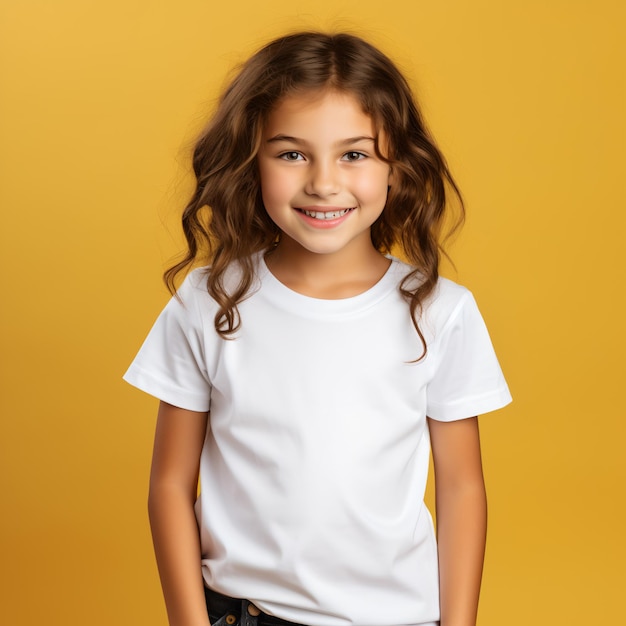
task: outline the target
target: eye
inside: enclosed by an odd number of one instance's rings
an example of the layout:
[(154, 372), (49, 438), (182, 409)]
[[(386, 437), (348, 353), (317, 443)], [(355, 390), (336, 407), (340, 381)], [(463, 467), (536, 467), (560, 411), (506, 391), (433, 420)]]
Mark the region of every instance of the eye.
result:
[(349, 151), (343, 155), (342, 159), (351, 162), (358, 161), (366, 158), (366, 155), (360, 152), (356, 151)]
[(279, 155), (279, 159), (280, 158), (287, 161), (296, 161), (301, 160), (303, 159), (302, 155), (298, 152), (296, 151), (289, 151), (283, 153)]

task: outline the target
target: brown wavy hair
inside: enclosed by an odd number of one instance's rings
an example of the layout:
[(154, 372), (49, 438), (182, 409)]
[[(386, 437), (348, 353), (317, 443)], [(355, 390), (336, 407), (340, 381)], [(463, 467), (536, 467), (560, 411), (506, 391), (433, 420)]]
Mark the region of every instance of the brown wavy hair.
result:
[[(463, 200), (444, 159), (427, 129), (407, 81), (390, 59), (369, 43), (354, 35), (301, 32), (279, 38), (266, 45), (245, 62), (220, 98), (215, 114), (195, 145), (193, 159), (196, 187), (183, 213), (182, 224), (188, 247), (184, 258), (164, 272), (164, 281), (174, 294), (178, 276), (200, 263), (212, 266), (207, 278), (207, 290), (219, 306), (215, 319), (216, 330), (224, 338), (232, 337), (241, 324), (237, 306), (247, 295), (255, 279), (253, 254), (270, 250), (280, 238), (280, 231), (264, 210), (256, 158), (265, 122), (270, 112), (282, 98), (290, 94), (329, 89), (350, 94), (359, 101), (365, 113), (371, 116), (377, 131), (385, 134), (385, 154), (376, 146), (377, 155), (390, 164), (395, 177), (383, 212), (371, 229), (372, 244), (383, 254), (399, 249), (414, 269), (398, 286), (408, 303), (412, 319), (426, 354), (426, 342), (418, 324), (424, 302), (436, 285), (441, 253), (442, 229), (450, 192), (457, 200), (458, 215), (451, 223), (448, 235), (461, 225), (464, 215)], [(227, 288), (224, 281), (226, 270), (235, 261), (241, 267), (239, 284)]]

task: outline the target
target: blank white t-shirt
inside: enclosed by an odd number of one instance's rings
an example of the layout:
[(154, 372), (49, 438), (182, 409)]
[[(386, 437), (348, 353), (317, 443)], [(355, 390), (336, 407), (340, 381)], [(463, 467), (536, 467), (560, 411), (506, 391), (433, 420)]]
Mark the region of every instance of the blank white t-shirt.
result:
[(278, 281), (258, 256), (257, 285), (239, 308), (242, 325), (233, 340), (222, 340), (213, 328), (216, 305), (206, 291), (205, 269), (192, 272), (159, 317), (124, 379), (164, 401), (187, 410), (210, 411), (210, 424), (201, 457), (201, 493), (196, 508), (201, 537), (203, 576), (208, 587), (230, 596), (248, 599), (270, 615), (312, 626), (390, 626), (430, 624), (439, 620), (437, 549), (431, 516), (423, 503), (430, 449), (426, 416), (447, 422), (495, 410), (510, 402), (510, 395), (484, 324), (470, 291), (443, 278), (425, 307), (420, 327), (428, 342), (427, 357), (415, 363), (423, 349), (397, 285), (411, 268), (394, 258), (384, 277), (368, 291), (349, 299), (321, 300), (294, 292)]

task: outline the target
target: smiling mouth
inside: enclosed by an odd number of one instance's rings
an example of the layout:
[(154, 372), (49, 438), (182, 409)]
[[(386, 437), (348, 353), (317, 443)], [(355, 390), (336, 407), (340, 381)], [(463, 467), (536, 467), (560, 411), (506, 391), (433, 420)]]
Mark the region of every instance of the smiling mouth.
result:
[(296, 209), (309, 217), (320, 220), (330, 220), (337, 219), (344, 216), (349, 212), (355, 209), (354, 207), (344, 209), (331, 211), (315, 211), (303, 209)]

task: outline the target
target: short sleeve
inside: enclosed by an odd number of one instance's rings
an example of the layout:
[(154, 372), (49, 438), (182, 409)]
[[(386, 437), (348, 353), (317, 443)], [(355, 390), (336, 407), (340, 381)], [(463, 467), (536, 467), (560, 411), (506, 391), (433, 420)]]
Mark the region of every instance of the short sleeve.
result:
[(439, 421), (451, 421), (471, 417), (501, 408), (511, 402), (511, 396), (495, 353), (487, 329), (473, 297), (470, 292), (466, 291), (430, 348), (434, 370), (427, 392), (427, 416)]
[(207, 371), (204, 350), (202, 319), (198, 312), (195, 292), (198, 288), (191, 285), (191, 274), (182, 285), (177, 298), (172, 298), (160, 314), (139, 351), (123, 378), (127, 382), (143, 391), (177, 407), (189, 410), (203, 412), (209, 410), (211, 386)]

